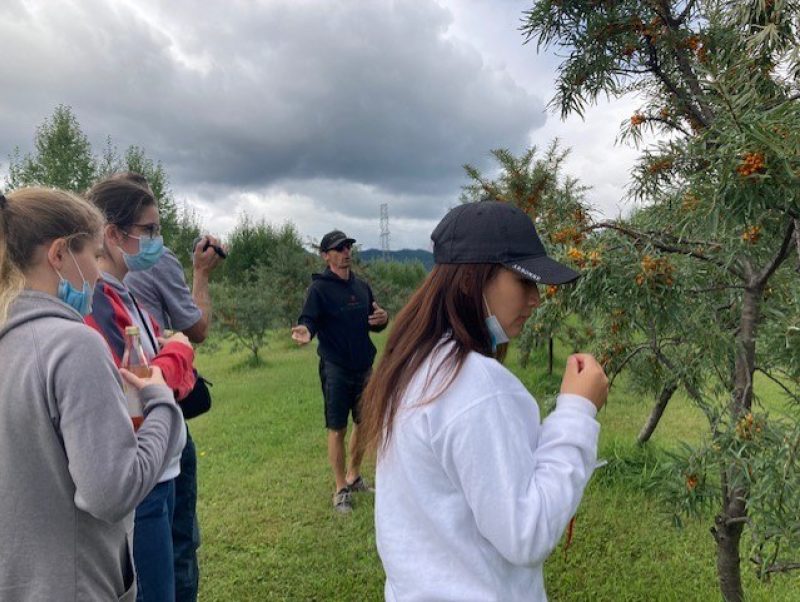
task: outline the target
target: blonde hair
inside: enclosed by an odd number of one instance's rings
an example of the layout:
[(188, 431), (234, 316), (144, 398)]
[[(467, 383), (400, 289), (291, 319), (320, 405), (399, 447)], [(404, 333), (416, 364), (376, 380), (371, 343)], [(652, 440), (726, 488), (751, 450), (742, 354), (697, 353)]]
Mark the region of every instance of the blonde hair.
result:
[(58, 189), (30, 187), (16, 190), (4, 196), (0, 193), (0, 326), (6, 321), (10, 305), (25, 287), (25, 271), (33, 264), (36, 247), (59, 238), (66, 238), (70, 249), (81, 252), (87, 240), (99, 234), (105, 221), (98, 210), (85, 200), (71, 193)]

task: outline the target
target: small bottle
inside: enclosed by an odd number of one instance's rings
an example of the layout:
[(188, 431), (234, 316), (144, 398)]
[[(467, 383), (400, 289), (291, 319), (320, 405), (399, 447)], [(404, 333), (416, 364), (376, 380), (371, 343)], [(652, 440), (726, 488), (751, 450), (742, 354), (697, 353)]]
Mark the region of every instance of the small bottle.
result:
[[(135, 326), (128, 326), (125, 330), (125, 346), (121, 366), (141, 378), (148, 378), (151, 374), (151, 370), (141, 344), (139, 327)], [(124, 386), (129, 414), (132, 420), (135, 431), (139, 429), (144, 419), (143, 406), (137, 389), (126, 382)]]

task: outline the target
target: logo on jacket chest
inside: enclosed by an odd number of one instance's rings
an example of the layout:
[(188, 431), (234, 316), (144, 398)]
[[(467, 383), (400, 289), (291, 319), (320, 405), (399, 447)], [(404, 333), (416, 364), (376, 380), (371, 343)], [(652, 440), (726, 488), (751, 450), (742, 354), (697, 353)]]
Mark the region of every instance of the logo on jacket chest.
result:
[(357, 294), (353, 293), (349, 293), (343, 300), (342, 304), (340, 307), (340, 311), (349, 313), (366, 309), (367, 305), (366, 301)]

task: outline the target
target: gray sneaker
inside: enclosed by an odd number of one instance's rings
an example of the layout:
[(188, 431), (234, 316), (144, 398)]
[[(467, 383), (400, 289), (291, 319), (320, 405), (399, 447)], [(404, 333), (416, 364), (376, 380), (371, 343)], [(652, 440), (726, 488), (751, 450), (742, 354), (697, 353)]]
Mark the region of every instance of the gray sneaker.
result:
[(346, 487), (344, 487), (333, 495), (333, 506), (336, 511), (342, 513), (350, 513), (353, 509), (350, 490)]
[(354, 492), (365, 492), (374, 493), (374, 488), (370, 486), (366, 480), (360, 475), (356, 479), (353, 483), (348, 484), (349, 491)]

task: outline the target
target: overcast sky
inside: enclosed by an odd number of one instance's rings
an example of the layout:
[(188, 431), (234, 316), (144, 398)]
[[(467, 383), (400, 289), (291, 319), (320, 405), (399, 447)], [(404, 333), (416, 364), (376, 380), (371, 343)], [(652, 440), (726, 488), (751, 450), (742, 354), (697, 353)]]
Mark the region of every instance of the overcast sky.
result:
[(491, 171), (490, 148), (507, 147), (518, 153), (531, 143), (543, 147), (556, 136), (573, 149), (567, 169), (593, 188), (589, 199), (606, 215), (617, 214), (636, 150), (614, 144), (620, 123), (631, 116), (636, 101), (626, 100), (591, 108), (584, 122), (575, 116), (566, 122), (544, 108), (552, 96), (557, 58), (522, 44), (519, 19), (532, 0), (265, 0), (261, 1), (131, 0), (1, 0), (0, 7), (0, 174), (5, 173), (13, 146), (30, 151), (35, 128), (60, 104), (69, 104), (98, 152), (109, 135), (120, 149), (136, 143), (168, 170), (176, 199), (196, 207), (207, 229), (220, 235), (230, 231), (242, 212), (277, 223), (292, 220), (305, 238), (317, 239), (332, 227), (343, 229), (367, 248), (379, 246), (379, 205), (388, 202), (393, 248), (429, 248), (429, 234), (466, 182), (461, 165), (468, 162)]

